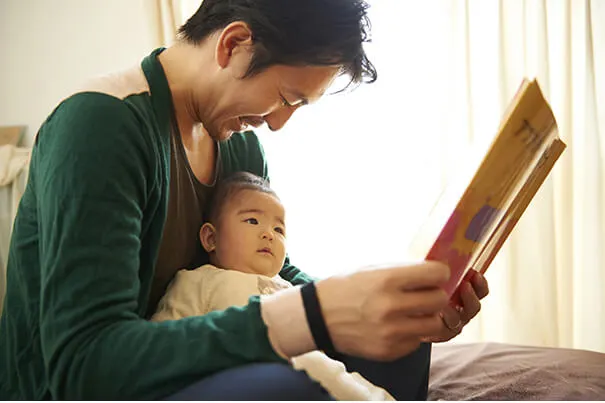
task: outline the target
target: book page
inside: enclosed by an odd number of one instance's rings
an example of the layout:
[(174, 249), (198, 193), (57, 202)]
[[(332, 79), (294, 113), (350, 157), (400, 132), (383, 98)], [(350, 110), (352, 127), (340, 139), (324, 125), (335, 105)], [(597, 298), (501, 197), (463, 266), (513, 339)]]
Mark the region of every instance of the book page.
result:
[[(565, 146), (558, 136), (557, 125), (550, 107), (544, 98), (536, 80), (524, 80), (512, 103), (505, 114), (490, 148), (461, 196), (455, 192), (445, 195), (412, 244), (412, 254), (423, 253), (427, 260), (441, 261), (449, 265), (452, 272), (450, 280), (444, 287), (449, 296), (453, 298), (457, 288), (471, 267), (478, 265), (480, 270), (485, 271), (495, 255), (563, 151)], [(453, 198), (459, 201), (451, 208)], [(444, 224), (444, 211), (449, 214)], [(435, 238), (435, 228), (441, 229)], [(432, 240), (427, 250), (428, 239)]]

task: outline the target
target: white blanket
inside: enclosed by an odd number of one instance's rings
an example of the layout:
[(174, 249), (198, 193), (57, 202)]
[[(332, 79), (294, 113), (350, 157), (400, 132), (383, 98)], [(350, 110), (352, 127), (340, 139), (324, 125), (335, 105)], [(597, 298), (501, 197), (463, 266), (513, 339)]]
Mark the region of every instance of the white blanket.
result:
[(12, 184), (18, 176), (27, 166), (31, 150), (28, 148), (22, 148), (11, 145), (0, 146), (0, 186), (6, 186)]
[(28, 163), (31, 149), (27, 148), (21, 148), (10, 145), (4, 145), (0, 147), (0, 311), (1, 311), (4, 298), (6, 269), (11, 232), (18, 205), (25, 187)]
[(11, 194), (9, 208), (11, 226), (20, 200), (24, 190), (24, 181), (20, 181), (21, 174), (27, 172), (31, 149), (16, 147), (12, 145), (4, 145), (0, 147), (0, 188), (8, 188)]

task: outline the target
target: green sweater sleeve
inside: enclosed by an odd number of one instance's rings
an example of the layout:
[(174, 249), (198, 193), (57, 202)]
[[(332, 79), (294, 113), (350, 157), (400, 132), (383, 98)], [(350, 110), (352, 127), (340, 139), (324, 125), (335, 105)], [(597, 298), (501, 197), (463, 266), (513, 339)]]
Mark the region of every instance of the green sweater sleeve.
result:
[(261, 318), (259, 298), (252, 298), (248, 306), (180, 320), (154, 323), (143, 320), (139, 315), (138, 297), (140, 292), (141, 236), (145, 230), (142, 224), (149, 194), (156, 181), (152, 174), (155, 156), (141, 127), (142, 123), (126, 103), (106, 95), (75, 95), (56, 110), (40, 133), (32, 161), (37, 202), (41, 273), (40, 284), (41, 294), (39, 324), (43, 359), (53, 398), (61, 400), (152, 400), (164, 397), (215, 371), (255, 361), (282, 361), (272, 349), (267, 337), (267, 330)]
[(316, 279), (303, 272), (296, 267), (290, 264), (290, 260), (288, 256), (287, 256), (283, 266), (279, 274), (284, 279), (294, 285), (303, 285), (310, 282), (315, 281)]

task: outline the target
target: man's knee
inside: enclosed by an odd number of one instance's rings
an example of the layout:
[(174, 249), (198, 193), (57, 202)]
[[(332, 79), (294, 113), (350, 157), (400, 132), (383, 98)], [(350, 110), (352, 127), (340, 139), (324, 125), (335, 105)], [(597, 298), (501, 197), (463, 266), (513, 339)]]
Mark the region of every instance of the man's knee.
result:
[(214, 374), (201, 380), (166, 399), (167, 400), (305, 400), (309, 401), (326, 400), (333, 400), (331, 396), (316, 382), (311, 379), (303, 372), (297, 371), (287, 364), (273, 363), (257, 363), (230, 369)]
[(276, 400), (309, 400), (313, 401), (320, 400), (333, 400), (328, 392), (318, 383), (310, 378), (305, 372), (296, 370), (289, 365), (276, 363), (274, 364), (260, 364), (266, 367), (262, 370), (267, 371), (268, 383), (273, 383), (272, 387), (267, 392), (275, 395)]

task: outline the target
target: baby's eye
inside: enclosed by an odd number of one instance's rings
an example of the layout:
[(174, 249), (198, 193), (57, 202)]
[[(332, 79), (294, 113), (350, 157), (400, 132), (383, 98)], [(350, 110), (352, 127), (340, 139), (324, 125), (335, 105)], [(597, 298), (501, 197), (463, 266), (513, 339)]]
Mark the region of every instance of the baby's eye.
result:
[(280, 227), (276, 227), (274, 230), (278, 233), (283, 234), (281, 235), (285, 235), (285, 231), (284, 229)]
[(253, 225), (257, 225), (259, 224), (257, 219), (255, 218), (249, 218), (243, 221)]

